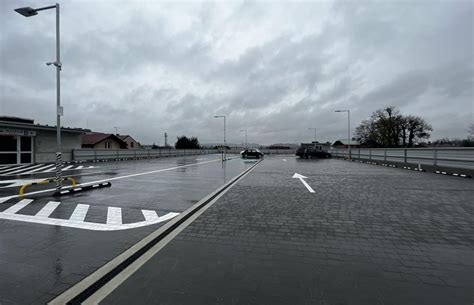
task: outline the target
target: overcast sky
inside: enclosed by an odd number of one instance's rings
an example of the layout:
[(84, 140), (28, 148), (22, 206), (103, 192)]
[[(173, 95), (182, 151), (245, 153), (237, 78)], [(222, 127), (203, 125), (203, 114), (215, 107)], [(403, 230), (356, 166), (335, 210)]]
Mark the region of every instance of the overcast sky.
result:
[[(333, 140), (347, 136), (347, 119), (344, 113), (335, 113), (334, 109), (351, 109), (352, 129), (377, 109), (391, 105), (397, 106), (403, 113), (421, 116), (434, 126), (433, 139), (444, 137), (466, 137), (468, 125), (474, 122), (474, 1), (397, 1), (273, 2), (239, 1), (233, 2), (83, 1), (61, 1), (62, 93), (65, 126), (89, 128), (95, 131), (110, 132), (117, 126), (121, 134), (130, 134), (143, 144), (163, 143), (163, 133), (167, 131), (173, 144), (177, 135), (197, 136), (201, 143), (222, 141), (222, 120), (213, 119), (214, 114), (227, 115), (227, 142), (242, 143), (244, 136), (240, 129), (248, 129), (249, 141), (263, 144), (308, 141), (313, 139), (315, 132), (307, 128), (317, 127), (319, 141)], [(49, 5), (54, 2), (1, 0), (0, 5), (0, 115), (34, 118), (37, 123), (55, 124), (55, 69), (44, 64), (55, 59), (54, 11), (42, 11), (38, 16), (26, 18), (12, 11), (16, 7)]]

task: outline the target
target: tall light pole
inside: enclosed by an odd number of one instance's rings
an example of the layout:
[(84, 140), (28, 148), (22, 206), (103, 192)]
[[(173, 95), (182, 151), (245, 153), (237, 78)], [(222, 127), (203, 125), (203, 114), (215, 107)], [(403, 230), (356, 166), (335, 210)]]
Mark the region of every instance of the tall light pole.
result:
[(244, 129), (239, 131), (244, 132), (245, 130), (245, 148), (247, 149), (248, 148), (247, 135), (247, 129)]
[(308, 128), (308, 130), (314, 130), (314, 135), (315, 139), (314, 140), (316, 145), (317, 140), (316, 133), (317, 129), (315, 128)]
[(226, 152), (227, 148), (226, 143), (226, 116), (224, 115), (215, 115), (214, 118), (223, 118), (224, 124), (224, 143), (223, 156), (222, 161), (225, 161), (226, 159)]
[(347, 112), (348, 114), (348, 151), (349, 159), (351, 159), (351, 145), (350, 128), (350, 110), (337, 110), (334, 112)]
[(56, 109), (57, 129), (56, 134), (57, 132), (56, 166), (56, 191), (59, 192), (62, 187), (62, 177), (61, 168), (62, 164), (61, 141), (61, 133), (60, 128), (61, 118), (60, 118), (63, 114), (63, 109), (60, 102), (60, 73), (62, 66), (60, 59), (60, 6), (57, 2), (55, 5), (34, 9), (30, 7), (24, 7), (15, 9), (16, 12), (26, 17), (29, 17), (37, 15), (39, 11), (51, 9), (56, 9), (56, 62), (48, 62), (47, 65), (54, 65), (56, 68), (56, 84), (57, 102)]

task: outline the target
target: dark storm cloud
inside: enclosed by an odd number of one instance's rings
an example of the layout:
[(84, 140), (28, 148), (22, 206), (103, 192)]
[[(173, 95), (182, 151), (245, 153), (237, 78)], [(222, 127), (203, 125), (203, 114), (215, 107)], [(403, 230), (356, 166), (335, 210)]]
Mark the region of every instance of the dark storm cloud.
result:
[[(423, 116), (434, 126), (434, 137), (464, 137), (467, 126), (473, 121), (473, 78), (474, 72), (473, 51), (473, 3), (469, 1), (391, 2), (349, 1), (323, 2), (227, 2), (223, 3), (121, 2), (119, 7), (113, 1), (93, 2), (63, 1), (62, 18), (63, 103), (65, 107), (64, 125), (92, 128), (98, 131), (113, 132), (116, 125), (121, 133), (130, 133), (144, 143), (161, 141), (166, 130), (172, 139), (183, 134), (198, 136), (202, 142), (219, 142), (222, 137), (222, 122), (212, 118), (216, 114), (227, 114), (229, 142), (241, 143), (243, 127), (249, 130), (249, 141), (265, 143), (312, 140), (313, 134), (308, 127), (317, 127), (319, 140), (332, 140), (345, 136), (345, 116), (334, 112), (338, 108), (351, 108), (354, 126), (373, 111), (388, 105), (398, 106), (405, 113)], [(0, 114), (35, 118), (39, 123), (54, 123), (54, 70), (44, 65), (54, 57), (54, 14), (49, 12), (27, 19), (13, 12), (13, 8), (34, 4), (7, 0), (0, 2)], [(34, 2), (39, 6), (50, 2)]]

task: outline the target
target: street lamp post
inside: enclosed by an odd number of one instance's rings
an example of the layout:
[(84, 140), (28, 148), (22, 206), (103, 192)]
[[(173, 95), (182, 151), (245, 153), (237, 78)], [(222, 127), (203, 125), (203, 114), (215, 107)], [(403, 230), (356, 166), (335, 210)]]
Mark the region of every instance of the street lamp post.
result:
[(61, 141), (61, 133), (60, 128), (61, 118), (60, 118), (63, 114), (63, 110), (61, 106), (60, 99), (60, 73), (62, 66), (60, 59), (60, 6), (57, 2), (55, 5), (34, 9), (30, 7), (24, 7), (15, 9), (16, 12), (26, 17), (29, 17), (37, 15), (39, 11), (51, 9), (56, 9), (56, 61), (47, 63), (48, 66), (53, 65), (56, 67), (56, 87), (57, 103), (56, 111), (57, 127), (56, 134), (57, 139), (56, 160), (56, 191), (59, 192), (62, 187), (62, 177), (61, 168), (62, 164)]
[(351, 145), (350, 128), (350, 110), (337, 110), (334, 112), (347, 112), (348, 114), (348, 154), (350, 160), (351, 158)]
[(225, 161), (226, 159), (226, 152), (227, 148), (226, 143), (226, 116), (224, 115), (215, 115), (214, 118), (223, 118), (224, 124), (224, 143), (223, 156), (222, 161)]
[(314, 137), (315, 139), (314, 140), (316, 145), (317, 139), (316, 133), (317, 129), (315, 128), (308, 128), (308, 130), (314, 130)]
[(240, 130), (241, 132), (245, 131), (245, 148), (247, 149), (248, 148), (247, 135), (247, 129), (242, 129), (244, 130)]

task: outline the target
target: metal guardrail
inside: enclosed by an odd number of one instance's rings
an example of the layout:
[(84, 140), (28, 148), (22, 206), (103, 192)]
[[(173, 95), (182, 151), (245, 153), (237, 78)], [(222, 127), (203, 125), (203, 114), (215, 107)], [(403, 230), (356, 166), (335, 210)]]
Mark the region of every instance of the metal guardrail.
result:
[[(296, 151), (296, 149), (259, 149), (263, 154), (268, 155), (286, 155), (291, 154), (289, 155), (294, 155)], [(246, 148), (242, 147), (236, 147), (238, 148), (231, 147), (233, 148), (227, 150), (227, 153), (230, 154), (238, 154)]]
[[(72, 155), (72, 160), (77, 161), (88, 161), (111, 160), (156, 158), (167, 157), (171, 157), (193, 155), (213, 154), (222, 152), (222, 149), (138, 149), (134, 150), (130, 149), (74, 149)], [(263, 153), (268, 155), (275, 154), (288, 154), (295, 155), (295, 149), (260, 149)], [(246, 148), (232, 148), (227, 150), (227, 154), (238, 154)]]
[(112, 160), (137, 159), (155, 158), (194, 155), (198, 155), (218, 153), (218, 151), (214, 149), (138, 149), (134, 150), (128, 149), (73, 149), (73, 161), (89, 161)]
[[(413, 164), (428, 165), (436, 167), (439, 166), (461, 168), (470, 169), (474, 169), (474, 148), (468, 147), (453, 147), (446, 148), (441, 148), (361, 148), (351, 149), (351, 155), (352, 159), (359, 160), (392, 162), (410, 163)], [(349, 158), (348, 149), (332, 149), (331, 152), (334, 157)]]

